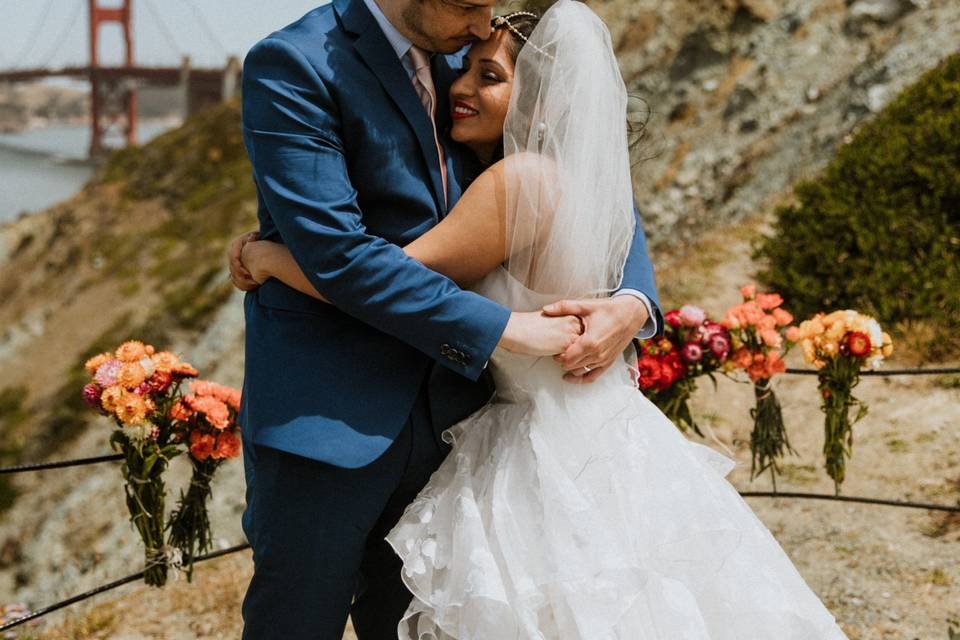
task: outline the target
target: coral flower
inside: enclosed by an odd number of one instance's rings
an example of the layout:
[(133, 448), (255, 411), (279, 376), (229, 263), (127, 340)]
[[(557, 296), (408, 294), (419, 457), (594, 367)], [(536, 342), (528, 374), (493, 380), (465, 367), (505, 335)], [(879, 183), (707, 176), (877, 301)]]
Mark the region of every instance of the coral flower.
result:
[(230, 417), (229, 410), (226, 404), (210, 396), (196, 396), (192, 397), (188, 396), (185, 400), (190, 407), (194, 410), (203, 413), (212, 426), (218, 429), (226, 429), (230, 424)]
[(759, 353), (755, 355), (752, 363), (746, 369), (747, 373), (753, 382), (754, 381), (764, 379), (768, 377), (768, 371), (766, 363), (766, 359), (764, 355)]
[(177, 400), (170, 409), (170, 417), (175, 420), (183, 421), (187, 421), (194, 415), (192, 410), (181, 400)]
[(790, 341), (796, 343), (802, 338), (802, 332), (798, 327), (792, 326), (787, 328), (786, 333), (786, 338)]
[(856, 331), (848, 334), (846, 340), (846, 345), (851, 355), (855, 357), (864, 357), (869, 355), (872, 347), (869, 336), (865, 333)]
[(114, 410), (118, 418), (125, 424), (134, 424), (142, 422), (145, 419), (148, 409), (147, 405), (142, 397), (130, 392), (123, 392), (123, 393)]
[(241, 445), (240, 438), (233, 433), (229, 432), (223, 432), (218, 435), (216, 439), (216, 445), (212, 455), (215, 459), (221, 459), (234, 458), (239, 455)]
[(142, 365), (138, 361), (124, 363), (121, 367), (117, 379), (119, 384), (128, 389), (134, 389), (140, 386), (147, 379), (147, 375)]
[(116, 358), (124, 362), (136, 362), (147, 355), (146, 349), (144, 343), (140, 341), (133, 340), (125, 342), (116, 350)]
[(789, 325), (794, 319), (793, 315), (781, 308), (777, 308), (772, 310), (772, 314), (778, 325), (783, 326)]
[(736, 350), (731, 360), (739, 368), (746, 369), (753, 362), (753, 357), (750, 351), (747, 347), (741, 347)]
[(768, 377), (772, 377), (777, 374), (784, 373), (786, 370), (786, 364), (777, 352), (772, 352), (767, 355), (766, 365), (768, 373)]
[(190, 435), (190, 451), (193, 457), (200, 461), (203, 461), (209, 458), (213, 452), (216, 442), (214, 436), (209, 434), (204, 434), (199, 430), (193, 430)]
[(194, 380), (190, 382), (190, 388), (192, 393), (198, 396), (211, 396), (215, 395), (214, 384), (210, 382), (202, 380)]
[(240, 408), (242, 399), (242, 391), (235, 389), (230, 389), (230, 392), (225, 400), (226, 404), (234, 410), (239, 412)]
[(777, 331), (770, 329), (764, 329), (759, 332), (760, 337), (766, 346), (773, 348), (780, 348), (782, 341), (782, 337)]
[(751, 284), (741, 287), (740, 292), (741, 296), (745, 299), (751, 299), (755, 297), (756, 293), (756, 286)]
[(762, 293), (757, 295), (756, 301), (762, 310), (771, 310), (778, 307), (783, 303), (783, 299), (780, 295), (775, 293), (767, 294)]

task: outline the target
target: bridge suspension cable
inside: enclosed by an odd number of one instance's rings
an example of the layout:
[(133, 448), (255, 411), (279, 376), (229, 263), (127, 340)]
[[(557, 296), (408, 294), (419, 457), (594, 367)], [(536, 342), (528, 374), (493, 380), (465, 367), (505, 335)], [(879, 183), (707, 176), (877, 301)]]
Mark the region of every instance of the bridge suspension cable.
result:
[(47, 55), (42, 57), (38, 67), (48, 67), (54, 59), (60, 52), (74, 26), (79, 23), (80, 14), (84, 5), (80, 0), (73, 1), (73, 11), (69, 19), (64, 25), (64, 27), (55, 40)]
[(184, 56), (184, 49), (180, 46), (171, 30), (169, 28), (152, 0), (145, 0), (147, 9), (168, 45), (176, 52), (179, 57)]
[(226, 49), (213, 30), (202, 13), (197, 7), (195, 3), (188, 0), (181, 0), (185, 4), (193, 14), (202, 30), (214, 46), (216, 46), (222, 58), (227, 58), (227, 53)]
[[(24, 68), (26, 59), (33, 51), (45, 26), (50, 13), (54, 4), (54, 0), (47, 0), (36, 24), (26, 40), (23, 48), (15, 58), (13, 68)], [(75, 4), (80, 4), (79, 0), (74, 0)]]

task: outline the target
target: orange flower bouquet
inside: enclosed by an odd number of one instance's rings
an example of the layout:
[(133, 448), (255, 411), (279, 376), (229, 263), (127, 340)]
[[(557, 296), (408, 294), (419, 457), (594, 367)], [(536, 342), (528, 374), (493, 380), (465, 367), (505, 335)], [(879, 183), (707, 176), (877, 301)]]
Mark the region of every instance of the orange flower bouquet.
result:
[(180, 550), (189, 581), (192, 577), (193, 564), (196, 557), (210, 550), (212, 545), (212, 536), (206, 503), (212, 494), (210, 485), (215, 472), (224, 460), (237, 457), (240, 452), (239, 428), (236, 420), (240, 405), (240, 391), (208, 381), (196, 380), (190, 382), (190, 393), (175, 402), (170, 409), (179, 439), (189, 445), (189, 456), (192, 467), (192, 476), (186, 493), (181, 492), (177, 509), (170, 516), (168, 545)]
[(111, 446), (125, 457), (122, 471), (125, 481), (126, 501), (131, 521), (145, 544), (145, 582), (153, 587), (165, 585), (170, 560), (163, 538), (165, 489), (163, 475), (171, 459), (180, 453), (181, 449), (169, 410), (178, 396), (181, 380), (197, 376), (197, 371), (170, 352), (158, 352), (151, 346), (138, 341), (127, 341), (114, 351), (100, 354), (85, 362), (85, 368), (93, 380), (83, 388), (83, 397), (88, 404), (114, 419), (117, 426), (110, 435)]
[[(823, 450), (827, 473), (834, 481), (836, 495), (845, 476), (845, 461), (852, 453), (852, 426), (866, 415), (868, 406), (853, 396), (852, 391), (859, 381), (861, 368), (875, 369), (893, 352), (891, 336), (882, 331), (875, 319), (852, 310), (833, 312), (829, 314), (819, 313), (790, 330), (788, 337), (801, 345), (805, 360), (818, 370), (819, 389), (822, 397), (821, 407), (825, 414), (825, 438)], [(856, 406), (857, 414), (851, 419), (850, 412)]]
[(754, 386), (755, 406), (750, 412), (754, 423), (750, 440), (752, 457), (751, 480), (770, 468), (773, 487), (776, 491), (776, 477), (781, 471), (777, 461), (788, 451), (795, 453), (789, 442), (779, 401), (772, 386), (772, 379), (786, 370), (783, 354), (793, 345), (784, 337), (794, 317), (781, 307), (783, 300), (777, 293), (757, 293), (755, 285), (748, 285), (739, 289), (744, 302), (728, 309), (722, 324), (728, 329), (733, 339), (734, 351), (727, 368), (743, 370)]

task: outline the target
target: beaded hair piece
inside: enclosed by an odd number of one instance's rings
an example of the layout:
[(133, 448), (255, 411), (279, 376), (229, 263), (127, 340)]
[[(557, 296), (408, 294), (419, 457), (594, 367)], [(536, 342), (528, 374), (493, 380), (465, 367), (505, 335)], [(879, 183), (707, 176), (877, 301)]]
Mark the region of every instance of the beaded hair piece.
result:
[(523, 11), (517, 11), (504, 16), (498, 16), (493, 19), (493, 26), (495, 29), (505, 27), (514, 35), (526, 44), (530, 44), (534, 49), (553, 60), (553, 55), (545, 51), (541, 48), (535, 45), (529, 43), (529, 39), (512, 24), (511, 20), (518, 17), (525, 16), (537, 19), (541, 17), (531, 12)]

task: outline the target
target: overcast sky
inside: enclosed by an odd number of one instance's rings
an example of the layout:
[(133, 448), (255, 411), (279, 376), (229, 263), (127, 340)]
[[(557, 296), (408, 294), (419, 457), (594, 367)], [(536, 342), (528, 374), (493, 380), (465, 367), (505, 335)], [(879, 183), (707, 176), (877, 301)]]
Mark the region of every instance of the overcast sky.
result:
[[(241, 56), (260, 38), (298, 18), (308, 11), (327, 2), (323, 0), (133, 0), (135, 41), (134, 48), (135, 61), (147, 65), (178, 65), (182, 55), (189, 54), (197, 66), (221, 66), (229, 53)], [(14, 65), (30, 67), (86, 64), (89, 56), (87, 9), (88, 0), (0, 0), (3, 17), (0, 21), (0, 68), (9, 68)], [(107, 64), (122, 60), (122, 38), (119, 26), (105, 25), (101, 29), (103, 55)], [(120, 6), (122, 0), (100, 0), (102, 6)]]

